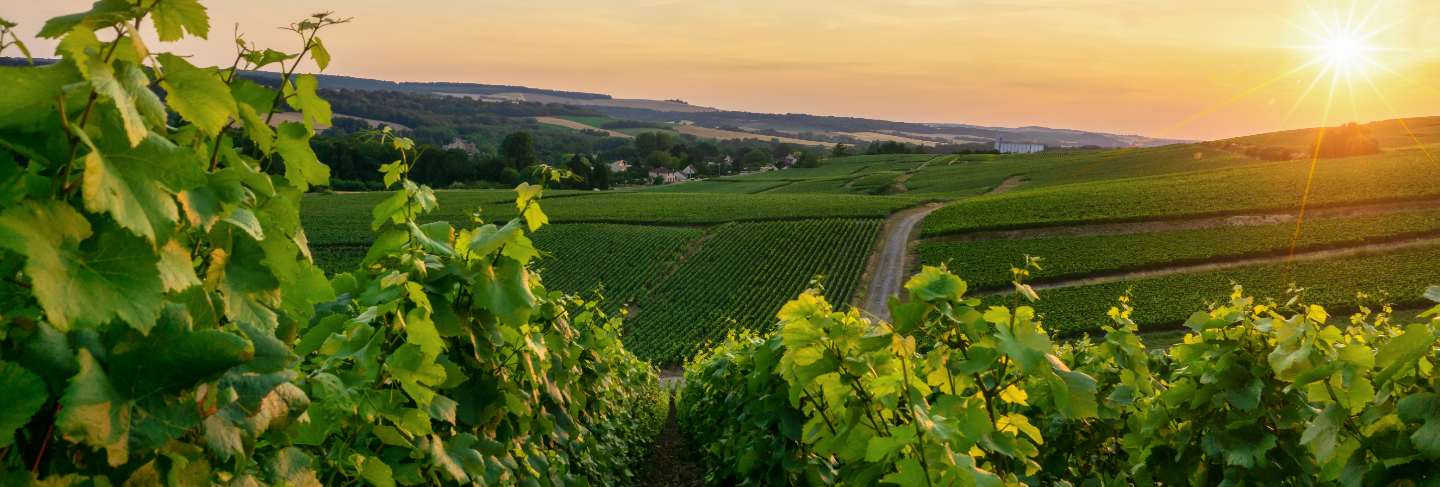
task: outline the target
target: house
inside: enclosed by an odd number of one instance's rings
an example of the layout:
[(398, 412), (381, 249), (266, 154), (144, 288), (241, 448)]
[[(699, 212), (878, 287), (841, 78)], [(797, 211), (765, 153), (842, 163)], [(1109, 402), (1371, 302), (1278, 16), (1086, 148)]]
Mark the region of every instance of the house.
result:
[(613, 173), (623, 173), (628, 172), (631, 166), (624, 160), (618, 160), (608, 164), (609, 170)]
[(759, 168), (760, 172), (765, 172), (774, 171), (778, 169), (773, 165), (768, 165), (768, 164)]
[(462, 150), (472, 155), (478, 153), (478, 149), (476, 145), (470, 141), (455, 137), (451, 142), (443, 146), (443, 148), (448, 150), (455, 149)]
[(688, 178), (694, 177), (697, 173), (697, 172), (693, 164), (692, 165), (688, 165), (683, 169), (679, 172)]
[(1001, 138), (997, 138), (994, 143), (996, 151), (1003, 154), (1014, 153), (1028, 154), (1041, 152), (1045, 150), (1044, 144), (1020, 143), (1006, 142)]
[(686, 175), (679, 171), (674, 171), (663, 167), (649, 170), (648, 176), (651, 181), (658, 179), (661, 181), (661, 184), (672, 184), (685, 181), (689, 179)]
[(800, 159), (793, 153), (787, 155), (779, 161), (779, 167), (784, 168), (789, 168), (794, 166)]

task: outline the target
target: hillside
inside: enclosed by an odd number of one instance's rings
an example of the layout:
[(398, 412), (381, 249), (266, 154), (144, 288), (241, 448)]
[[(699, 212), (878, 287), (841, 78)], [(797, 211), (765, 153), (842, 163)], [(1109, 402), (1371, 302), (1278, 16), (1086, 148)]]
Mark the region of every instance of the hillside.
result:
[[(789, 136), (806, 140), (802, 133), (811, 132), (833, 137), (846, 137), (850, 134), (870, 132), (889, 134), (910, 140), (915, 136), (931, 138), (933, 143), (989, 142), (999, 137), (1016, 142), (1027, 142), (1059, 147), (1141, 147), (1165, 145), (1182, 141), (1177, 140), (1040, 127), (1003, 128), (958, 124), (898, 122), (874, 119), (796, 114), (776, 114), (733, 111), (693, 105), (672, 100), (618, 99), (602, 94), (532, 88), (527, 87), (468, 83), (399, 82), (333, 75), (319, 75), (320, 87), (329, 89), (388, 90), (442, 94), (448, 96), (460, 96), (498, 103), (519, 101), (585, 107), (619, 119), (666, 123), (688, 121), (700, 126), (721, 129), (738, 129), (762, 135)], [(261, 80), (274, 79), (278, 74), (270, 72), (245, 72), (245, 76)], [(851, 137), (863, 142), (866, 137)]]

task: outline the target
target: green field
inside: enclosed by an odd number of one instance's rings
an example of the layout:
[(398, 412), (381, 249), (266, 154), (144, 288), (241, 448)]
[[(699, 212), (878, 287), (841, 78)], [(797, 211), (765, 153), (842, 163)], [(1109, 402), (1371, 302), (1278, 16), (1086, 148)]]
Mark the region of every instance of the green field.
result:
[[(1044, 258), (1044, 270), (1034, 276), (1036, 282), (1128, 270), (1140, 270), (1157, 266), (1205, 262), (1248, 256), (1282, 254), (1289, 250), (1295, 227), (1293, 222), (1259, 226), (1228, 227), (1119, 235), (964, 241), (924, 240), (917, 248), (920, 263), (931, 265), (945, 263), (968, 281), (972, 289), (993, 289), (1007, 287), (1011, 281), (1010, 267), (1027, 255)], [(1356, 245), (1420, 234), (1433, 235), (1440, 232), (1440, 210), (1425, 210), (1364, 217), (1312, 219), (1306, 222), (1295, 245), (1298, 251), (1337, 246)]]
[[(1041, 300), (1033, 305), (1043, 315), (1048, 329), (1069, 333), (1097, 330), (1100, 325), (1109, 324), (1106, 312), (1127, 289), (1132, 295), (1133, 319), (1145, 329), (1171, 329), (1210, 303), (1224, 301), (1236, 284), (1243, 285), (1247, 294), (1272, 298), (1279, 302), (1287, 301), (1286, 291), (1292, 283), (1304, 289), (1304, 302), (1324, 305), (1341, 320), (1360, 303), (1375, 307), (1377, 302), (1391, 302), (1403, 307), (1425, 304), (1421, 296), (1427, 287), (1435, 284), (1440, 273), (1440, 244), (1373, 255), (1344, 257), (1327, 260), (1294, 262), (1289, 269), (1282, 263), (1204, 272), (1198, 272), (1075, 287), (1039, 291)], [(1365, 300), (1357, 298), (1357, 292), (1375, 296)], [(1008, 303), (1011, 298), (997, 297), (991, 301)]]
[[(1074, 223), (1174, 218), (1255, 211), (1282, 211), (1298, 209), (1310, 172), (1310, 161), (1262, 162), (1217, 169), (1052, 185), (962, 201), (935, 212), (925, 222), (924, 235), (931, 236), (985, 229), (1034, 227)], [(1438, 165), (1420, 150), (1408, 149), (1378, 155), (1318, 161), (1311, 186), (1309, 205), (1330, 206), (1353, 203), (1440, 198), (1440, 187), (1427, 178), (1417, 176), (1434, 171)]]
[(558, 224), (545, 227), (535, 234), (533, 242), (547, 254), (538, 260), (537, 267), (547, 288), (585, 295), (598, 290), (606, 297), (606, 306), (613, 310), (644, 295), (671, 266), (687, 246), (704, 232), (700, 228), (599, 224)]
[(719, 227), (697, 252), (681, 263), (675, 273), (637, 303), (636, 315), (626, 322), (626, 345), (641, 357), (673, 363), (685, 360), (705, 342), (722, 338), (729, 329), (768, 329), (781, 305), (804, 290), (814, 277), (823, 275), (827, 298), (837, 303), (847, 303), (852, 295), (880, 225), (880, 220), (850, 220), (829, 219), (794, 222), (739, 223)]
[[(978, 290), (1007, 290), (1012, 266), (1026, 254), (1045, 258), (1032, 280), (1041, 284), (1239, 259), (1278, 258), (1289, 250), (1294, 223), (1157, 231), (1142, 225), (1114, 234), (1028, 238), (964, 238), (971, 231), (1141, 220), (1181, 221), (1201, 216), (1294, 211), (1310, 171), (1309, 161), (1265, 162), (1198, 144), (1154, 148), (1051, 152), (1023, 155), (886, 155), (833, 158), (817, 168), (789, 169), (614, 192), (548, 191), (542, 203), (553, 225), (535, 235), (535, 243), (550, 255), (537, 263), (549, 288), (584, 294), (602, 286), (611, 310), (626, 306), (636, 314), (626, 322), (626, 342), (643, 357), (672, 364), (732, 327), (766, 330), (777, 306), (800, 291), (813, 274), (828, 275), (827, 295), (848, 303), (884, 216), (929, 202), (949, 202), (923, 221), (913, 265), (946, 263)], [(1370, 156), (1318, 161), (1309, 205), (1323, 207), (1369, 202), (1394, 202), (1396, 209), (1357, 216), (1341, 212), (1311, 217), (1295, 245), (1299, 252), (1345, 247), (1440, 233), (1440, 211), (1422, 205), (1406, 209), (1406, 201), (1440, 198), (1440, 188), (1423, 176), (1435, 166), (1421, 149), (1401, 148)], [(1040, 304), (1057, 330), (1093, 330), (1114, 298), (1132, 285), (1136, 290), (1137, 320), (1151, 327), (1172, 324), (1201, 304), (1227, 295), (1231, 278), (1267, 295), (1283, 294), (1286, 286), (1275, 265), (1259, 265), (1044, 290)], [(303, 220), (317, 260), (325, 269), (342, 269), (356, 264), (370, 239), (368, 211), (384, 194), (306, 195)], [(488, 222), (515, 217), (511, 191), (438, 191), (440, 207), (429, 219), (465, 222), (477, 207)], [(1388, 289), (1397, 300), (1413, 300), (1420, 284), (1375, 274), (1309, 284), (1316, 298), (1344, 307), (1357, 290)], [(1293, 276), (1313, 278), (1378, 262), (1395, 268), (1430, 254), (1411, 249), (1295, 263)], [(1009, 179), (1003, 194), (990, 194)]]

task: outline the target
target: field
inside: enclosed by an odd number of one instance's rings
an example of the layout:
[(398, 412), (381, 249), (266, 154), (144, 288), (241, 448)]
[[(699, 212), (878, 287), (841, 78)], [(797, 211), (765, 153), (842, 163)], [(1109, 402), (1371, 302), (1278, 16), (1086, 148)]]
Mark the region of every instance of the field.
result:
[[(585, 294), (602, 285), (609, 310), (629, 309), (625, 340), (640, 357), (672, 364), (733, 328), (766, 330), (778, 305), (798, 293), (815, 273), (827, 275), (827, 296), (847, 304), (857, 288), (882, 220), (900, 210), (938, 202), (945, 204), (922, 221), (911, 268), (944, 263), (982, 293), (1009, 290), (1010, 268), (1026, 255), (1043, 257), (1042, 268), (1031, 275), (1043, 298), (1037, 305), (1053, 328), (1068, 333), (1095, 329), (1116, 297), (1128, 289), (1135, 290), (1136, 320), (1148, 329), (1168, 330), (1199, 306), (1227, 295), (1232, 279), (1265, 296), (1282, 296), (1291, 280), (1311, 291), (1306, 295), (1338, 309), (1353, 309), (1355, 292), (1386, 290), (1395, 302), (1414, 303), (1422, 283), (1401, 272), (1371, 275), (1348, 273), (1368, 265), (1392, 269), (1430, 266), (1424, 239), (1440, 236), (1440, 187), (1419, 176), (1435, 168), (1425, 149), (1406, 146), (1370, 156), (1318, 161), (1307, 207), (1312, 209), (1293, 248), (1298, 260), (1285, 267), (1295, 229), (1294, 217), (1310, 168), (1308, 161), (1266, 162), (1198, 144), (1142, 149), (1063, 151), (1023, 155), (875, 155), (830, 159), (818, 168), (780, 170), (614, 192), (548, 191), (542, 203), (553, 225), (534, 236), (537, 246), (550, 254), (537, 264), (549, 288)], [(318, 262), (328, 269), (342, 269), (358, 261), (371, 237), (367, 212), (384, 194), (306, 195), (303, 220)], [(515, 217), (511, 191), (439, 191), (440, 208), (429, 219), (466, 222), (477, 207), (488, 222)], [(1008, 302), (1012, 298), (997, 294), (986, 299)], [(1346, 279), (1322, 278), (1344, 270)]]
[[(1132, 234), (964, 241), (933, 239), (923, 241), (918, 248), (919, 262), (929, 265), (946, 264), (969, 281), (972, 289), (996, 289), (1008, 286), (1011, 278), (1010, 267), (1027, 255), (1044, 258), (1044, 270), (1034, 276), (1036, 282), (1123, 271), (1138, 271), (1158, 266), (1219, 261), (1250, 256), (1284, 255), (1290, 247), (1296, 224), (1288, 222), (1254, 226), (1238, 226)], [(1354, 246), (1406, 237), (1440, 235), (1440, 210), (1422, 210), (1360, 217), (1312, 219), (1306, 223), (1294, 246), (1298, 252), (1334, 247)]]
[(781, 305), (804, 290), (815, 276), (823, 276), (827, 297), (841, 303), (849, 301), (880, 225), (880, 220), (849, 220), (827, 219), (793, 222), (735, 223), (716, 228), (698, 252), (684, 260), (670, 277), (639, 302), (626, 326), (626, 344), (640, 356), (671, 363), (683, 361), (706, 343), (723, 338), (726, 331), (732, 329), (768, 329)]
[(673, 129), (679, 133), (693, 135), (706, 139), (729, 140), (741, 140), (745, 139), (766, 140), (778, 139), (782, 143), (810, 146), (832, 146), (832, 143), (806, 140), (789, 137), (779, 137), (768, 135), (743, 132), (691, 125), (676, 125)]

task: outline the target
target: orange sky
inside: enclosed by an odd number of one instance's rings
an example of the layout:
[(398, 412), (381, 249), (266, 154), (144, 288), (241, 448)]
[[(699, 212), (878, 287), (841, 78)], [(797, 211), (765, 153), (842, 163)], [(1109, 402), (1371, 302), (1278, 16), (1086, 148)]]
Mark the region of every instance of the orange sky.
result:
[[(603, 2), (576, 0), (210, 0), (211, 41), (183, 42), (171, 48), (215, 65), (233, 58), (233, 25), (262, 45), (289, 46), (289, 34), (272, 28), (317, 10), (333, 9), (356, 20), (323, 36), (335, 60), (328, 73), (408, 81), (465, 81), (599, 92), (622, 97), (683, 99), (693, 104), (740, 110), (858, 116), (910, 121), (954, 122), (1005, 126), (1036, 125), (1170, 137), (1213, 138), (1319, 124), (1323, 118), (1329, 77), (1302, 99), (1318, 68), (1293, 73), (1234, 103), (1225, 101), (1316, 57), (1305, 45), (1322, 24), (1309, 13), (1348, 15), (1351, 0), (885, 0), (607, 0)], [(1385, 97), (1381, 100), (1359, 72), (1338, 86), (1331, 122), (1440, 114), (1440, 0), (1381, 1), (1364, 30), (1383, 30), (1371, 43), (1387, 48), (1371, 55), (1394, 72), (1366, 70)], [(88, 9), (89, 0), (46, 0), (6, 6), (0, 15), (21, 23), (22, 34), (34, 34), (47, 17)], [(36, 41), (31, 47), (39, 56), (52, 52), (54, 43)], [(1357, 21), (1377, 3), (1357, 2)]]

